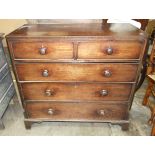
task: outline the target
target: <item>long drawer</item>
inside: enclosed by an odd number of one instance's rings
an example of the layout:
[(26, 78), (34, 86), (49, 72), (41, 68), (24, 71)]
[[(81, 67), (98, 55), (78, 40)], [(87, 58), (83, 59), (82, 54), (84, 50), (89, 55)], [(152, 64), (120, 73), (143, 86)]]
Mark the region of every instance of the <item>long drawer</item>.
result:
[(78, 50), (78, 59), (139, 59), (140, 55), (143, 45), (141, 42), (137, 41), (127, 41), (123, 40), (125, 41), (111, 41), (97, 42), (93, 42), (79, 43)]
[(107, 104), (109, 105), (93, 103), (89, 104), (83, 103), (55, 103), (45, 102), (39, 103), (41, 102), (36, 102), (34, 103), (27, 103), (25, 108), (28, 118), (37, 119), (44, 119), (56, 121), (94, 121), (92, 120), (104, 122), (110, 120), (124, 120), (128, 119), (128, 109), (126, 105), (119, 105)]
[(132, 86), (132, 84), (105, 84), (97, 83), (99, 84), (89, 83), (25, 83), (21, 84), (23, 95), (25, 100), (55, 100), (62, 101), (66, 100), (83, 101), (83, 100), (88, 101), (126, 101), (129, 99)]
[(37, 41), (39, 42), (15, 42), (12, 44), (14, 55), (15, 58), (18, 59), (72, 59), (73, 57), (73, 45), (72, 43), (64, 42), (41, 42)]
[(82, 81), (103, 82), (133, 82), (135, 81), (138, 65), (136, 64), (126, 64), (104, 63), (100, 64), (92, 63), (82, 63), (78, 64), (64, 63), (34, 63), (24, 64), (19, 63), (21, 64), (16, 64), (17, 73), (20, 81)]

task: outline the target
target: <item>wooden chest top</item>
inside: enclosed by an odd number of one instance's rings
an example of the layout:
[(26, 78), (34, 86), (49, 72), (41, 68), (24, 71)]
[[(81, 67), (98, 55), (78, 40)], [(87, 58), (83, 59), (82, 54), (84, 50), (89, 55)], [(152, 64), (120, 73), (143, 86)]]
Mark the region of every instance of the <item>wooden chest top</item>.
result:
[(131, 38), (139, 36), (146, 36), (146, 34), (141, 30), (135, 27), (130, 24), (125, 23), (123, 24), (108, 24), (104, 25), (100, 24), (30, 24), (32, 25), (28, 24), (24, 25), (14, 31), (8, 35), (6, 36), (9, 37), (90, 37), (99, 37), (99, 38), (104, 36), (105, 37), (110, 37), (108, 36), (114, 37), (127, 38)]

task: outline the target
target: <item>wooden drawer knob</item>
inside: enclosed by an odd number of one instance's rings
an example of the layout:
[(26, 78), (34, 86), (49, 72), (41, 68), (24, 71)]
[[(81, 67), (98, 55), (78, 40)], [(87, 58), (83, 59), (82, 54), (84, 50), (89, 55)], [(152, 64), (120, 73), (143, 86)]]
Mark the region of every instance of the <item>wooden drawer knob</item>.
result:
[(108, 91), (106, 90), (101, 90), (100, 93), (101, 96), (107, 96), (108, 95)]
[(104, 76), (106, 77), (110, 77), (112, 74), (110, 70), (105, 70), (103, 73)]
[(113, 48), (109, 47), (106, 49), (106, 53), (109, 55), (113, 54)]
[(101, 109), (97, 111), (98, 114), (104, 116), (105, 115), (105, 111), (102, 109)]
[(40, 49), (39, 47), (39, 52), (41, 55), (45, 55), (46, 53), (47, 48), (45, 47), (41, 47)]
[(49, 71), (48, 70), (44, 70), (42, 73), (43, 77), (48, 77), (49, 75)]
[(50, 108), (50, 110), (49, 108), (47, 112), (49, 115), (53, 115), (54, 114), (54, 110)]
[(54, 95), (54, 91), (52, 90), (46, 90), (45, 93), (46, 96), (50, 96)]

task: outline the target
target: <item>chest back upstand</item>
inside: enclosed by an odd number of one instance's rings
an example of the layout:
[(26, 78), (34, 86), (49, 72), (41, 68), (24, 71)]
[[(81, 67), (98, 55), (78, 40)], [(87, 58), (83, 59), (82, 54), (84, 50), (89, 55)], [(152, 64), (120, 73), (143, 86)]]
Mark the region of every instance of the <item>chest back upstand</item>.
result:
[[(128, 24), (122, 24), (121, 31), (112, 30), (110, 24), (103, 26), (99, 24), (57, 24), (51, 25), (40, 24), (36, 25), (25, 25), (11, 33), (7, 36), (7, 41), (18, 86), (24, 110), (25, 120), (25, 125), (27, 129), (31, 128), (32, 123), (46, 121), (69, 121), (92, 122), (108, 122), (121, 125), (123, 130), (128, 129), (129, 122), (128, 119), (130, 106), (131, 106), (137, 81), (142, 67), (142, 61), (145, 49), (147, 38), (144, 32)], [(129, 31), (123, 29), (123, 28), (129, 26), (133, 29)]]

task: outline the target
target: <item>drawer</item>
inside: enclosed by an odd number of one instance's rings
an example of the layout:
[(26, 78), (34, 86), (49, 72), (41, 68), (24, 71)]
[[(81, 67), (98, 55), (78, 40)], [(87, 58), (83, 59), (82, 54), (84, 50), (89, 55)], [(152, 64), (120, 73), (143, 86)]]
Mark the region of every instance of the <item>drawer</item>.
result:
[(46, 63), (32, 63), (28, 64), (16, 64), (16, 67), (18, 75), (20, 81), (80, 81), (109, 82), (131, 82), (135, 81), (138, 65), (136, 64), (118, 64), (106, 63), (98, 64), (94, 63), (82, 64), (60, 63), (50, 63), (52, 64)]
[(65, 42), (14, 42), (12, 45), (15, 59), (72, 59), (73, 57), (73, 44), (71, 43)]
[(142, 50), (143, 44), (138, 41), (106, 41), (102, 42), (95, 42), (79, 43), (78, 48), (78, 59), (139, 59), (140, 55)]
[(2, 77), (4, 78), (0, 79), (0, 100), (1, 98), (6, 91), (13, 82), (12, 79), (10, 72), (8, 72)]
[(128, 110), (126, 105), (116, 105), (108, 104), (108, 105), (92, 103), (91, 104), (81, 103), (41, 103), (37, 102), (39, 103), (27, 103), (26, 106), (26, 114), (27, 114), (29, 118), (38, 119), (48, 119), (56, 121), (88, 121), (94, 121), (92, 120), (99, 121), (118, 120), (126, 120), (128, 117)]
[(97, 83), (99, 84), (89, 83), (25, 83), (21, 84), (23, 95), (25, 100), (59, 100), (57, 101), (71, 100), (82, 101), (80, 100), (91, 101), (126, 101), (129, 99), (132, 86), (132, 84), (105, 84)]

